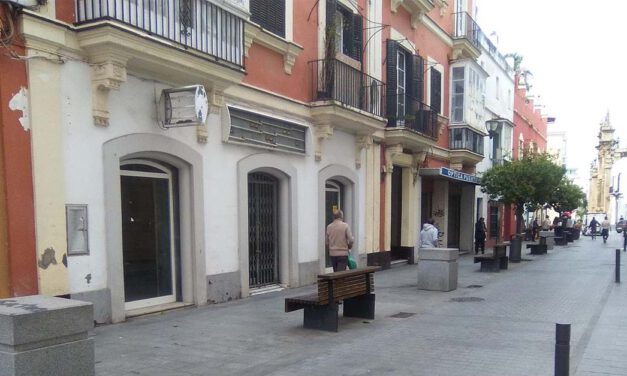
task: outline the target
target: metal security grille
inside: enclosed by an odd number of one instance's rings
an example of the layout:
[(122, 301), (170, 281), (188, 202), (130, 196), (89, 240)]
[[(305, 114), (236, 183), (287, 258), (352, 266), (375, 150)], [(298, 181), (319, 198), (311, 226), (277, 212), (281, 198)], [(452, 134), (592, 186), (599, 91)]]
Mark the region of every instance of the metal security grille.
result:
[(251, 287), (259, 287), (265, 285), (278, 283), (277, 210), (277, 180), (270, 175), (263, 173), (253, 173), (248, 176), (249, 242), (249, 283)]

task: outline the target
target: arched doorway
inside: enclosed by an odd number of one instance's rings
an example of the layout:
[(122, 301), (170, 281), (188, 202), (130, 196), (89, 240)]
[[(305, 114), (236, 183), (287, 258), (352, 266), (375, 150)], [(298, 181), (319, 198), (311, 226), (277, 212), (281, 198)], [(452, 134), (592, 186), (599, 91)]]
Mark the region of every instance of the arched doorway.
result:
[(180, 279), (177, 238), (178, 218), (175, 214), (178, 203), (178, 196), (176, 188), (177, 171), (174, 167), (148, 160), (138, 159), (130, 159), (120, 163), (120, 168), (122, 231), (122, 251), (125, 309), (131, 310), (175, 302), (180, 294)]
[(277, 178), (270, 174), (262, 172), (248, 173), (248, 214), (249, 256), (248, 260), (249, 266), (249, 288), (256, 288), (280, 283), (279, 266), (279, 247), (278, 214), (279, 210), (278, 203), (278, 191), (279, 183)]

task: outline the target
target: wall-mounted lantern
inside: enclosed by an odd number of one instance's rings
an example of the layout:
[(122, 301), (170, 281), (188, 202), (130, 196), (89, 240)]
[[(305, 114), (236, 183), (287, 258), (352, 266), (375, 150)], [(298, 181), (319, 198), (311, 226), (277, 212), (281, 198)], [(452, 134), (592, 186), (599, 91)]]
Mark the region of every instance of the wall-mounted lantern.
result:
[(485, 123), (486, 129), (488, 133), (490, 139), (491, 139), (497, 134), (497, 130), (500, 128), (502, 123), (507, 121), (506, 119), (498, 118), (494, 118), (496, 119), (487, 120)]
[(191, 126), (197, 126), (205, 123), (208, 112), (208, 103), (206, 91), (202, 85), (193, 85), (184, 87), (167, 89), (162, 90), (158, 106), (158, 120), (160, 125), (164, 128)]

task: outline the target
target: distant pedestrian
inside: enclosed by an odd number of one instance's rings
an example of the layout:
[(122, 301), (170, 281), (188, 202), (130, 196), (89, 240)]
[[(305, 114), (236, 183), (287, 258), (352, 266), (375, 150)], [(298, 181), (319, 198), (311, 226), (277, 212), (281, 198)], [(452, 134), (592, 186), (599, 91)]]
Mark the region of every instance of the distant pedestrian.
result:
[(539, 218), (535, 217), (533, 220), (532, 225), (532, 241), (534, 241), (538, 238), (539, 234), (539, 229), (541, 228), (541, 224), (540, 223)]
[(485, 221), (482, 216), (475, 224), (475, 254), (478, 254), (479, 249), (483, 255), (485, 251), (485, 242), (487, 234), (487, 227), (486, 229)]
[(348, 257), (349, 251), (352, 247), (354, 239), (349, 226), (343, 221), (343, 213), (340, 209), (333, 212), (334, 220), (333, 222), (327, 226), (326, 233), (326, 244), (329, 249), (329, 254), (331, 259), (334, 272), (338, 271), (342, 271), (346, 269), (348, 262)]
[(589, 225), (589, 228), (591, 232), (592, 240), (594, 240), (596, 239), (596, 235), (597, 227), (599, 226), (599, 222), (597, 221), (595, 217), (594, 216)]
[(601, 225), (601, 233), (603, 240), (604, 243), (606, 243), (609, 235), (610, 225), (610, 220), (609, 222), (607, 215), (602, 222)]
[(551, 223), (548, 214), (542, 222), (542, 230), (545, 231), (549, 231), (551, 227)]
[(420, 233), (420, 248), (438, 248), (438, 229), (435, 227), (433, 219), (429, 218), (424, 225)]

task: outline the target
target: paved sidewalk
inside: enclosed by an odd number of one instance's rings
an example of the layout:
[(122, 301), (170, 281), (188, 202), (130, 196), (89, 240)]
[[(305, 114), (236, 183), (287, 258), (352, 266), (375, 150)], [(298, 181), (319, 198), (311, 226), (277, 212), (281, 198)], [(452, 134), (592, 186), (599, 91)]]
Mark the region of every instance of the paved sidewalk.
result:
[[(103, 326), (95, 329), (97, 374), (102, 376), (115, 375), (187, 376), (192, 375), (441, 375), (553, 375), (555, 323), (572, 323), (571, 375), (627, 375), (627, 361), (622, 360), (621, 351), (627, 352), (627, 329), (620, 314), (627, 305), (627, 287), (614, 284), (614, 250), (622, 239), (615, 233), (607, 245), (586, 237), (566, 247), (559, 247), (543, 256), (523, 255), (527, 261), (510, 265), (510, 269), (495, 274), (478, 273), (479, 264), (473, 264), (471, 254), (460, 258), (459, 289), (448, 293), (416, 290), (416, 266), (408, 265), (377, 273), (375, 282), (377, 298), (375, 320), (341, 319), (339, 333), (330, 333), (302, 329), (302, 311), (287, 314), (282, 311), (284, 297), (313, 291), (314, 286), (261, 295), (236, 301), (133, 319), (123, 324)], [(412, 314), (405, 318), (390, 317), (400, 312)]]

